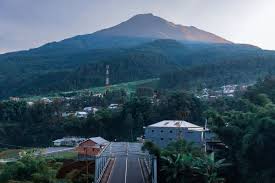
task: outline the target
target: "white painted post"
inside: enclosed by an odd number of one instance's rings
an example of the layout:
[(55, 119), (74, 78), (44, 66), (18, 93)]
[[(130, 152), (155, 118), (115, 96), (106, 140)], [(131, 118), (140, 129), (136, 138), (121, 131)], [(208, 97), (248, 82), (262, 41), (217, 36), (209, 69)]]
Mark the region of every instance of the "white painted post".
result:
[(153, 168), (152, 173), (152, 183), (157, 183), (157, 162), (156, 157), (153, 157), (152, 168)]

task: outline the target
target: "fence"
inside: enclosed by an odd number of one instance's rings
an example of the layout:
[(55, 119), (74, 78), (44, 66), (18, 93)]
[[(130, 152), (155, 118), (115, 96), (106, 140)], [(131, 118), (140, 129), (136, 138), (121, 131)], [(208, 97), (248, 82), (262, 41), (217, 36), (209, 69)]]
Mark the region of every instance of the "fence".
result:
[(151, 178), (151, 182), (153, 183), (157, 183), (157, 160), (155, 156), (151, 155), (147, 154), (149, 155), (146, 155), (144, 159), (145, 161), (146, 169)]
[(97, 156), (95, 159), (95, 182), (98, 183), (100, 182), (103, 175), (105, 171), (105, 170), (107, 167), (110, 160), (110, 157), (106, 156)]

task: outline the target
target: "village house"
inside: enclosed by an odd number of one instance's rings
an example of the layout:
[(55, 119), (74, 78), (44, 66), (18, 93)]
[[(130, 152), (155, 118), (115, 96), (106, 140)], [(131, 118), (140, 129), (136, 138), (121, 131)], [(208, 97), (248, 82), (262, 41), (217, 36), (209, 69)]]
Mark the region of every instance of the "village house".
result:
[(53, 102), (53, 101), (48, 98), (44, 97), (45, 98), (41, 98), (40, 101), (41, 102), (45, 104), (49, 104)]
[(53, 145), (58, 147), (63, 146), (69, 147), (73, 147), (77, 145), (85, 140), (85, 138), (75, 137), (65, 137), (61, 139), (57, 139), (53, 141)]
[(60, 115), (65, 118), (72, 117), (76, 114), (73, 112), (64, 112)]
[(80, 118), (87, 118), (88, 117), (88, 113), (84, 111), (79, 111), (75, 112), (75, 117)]
[(18, 97), (11, 97), (9, 98), (11, 101), (18, 102), (20, 101), (20, 98)]
[(101, 153), (105, 146), (106, 147), (109, 143), (110, 142), (101, 137), (93, 137), (88, 139), (87, 139), (79, 144), (78, 145), (76, 148), (77, 154), (78, 152), (78, 156), (81, 160), (81, 158), (92, 158)]
[(34, 105), (34, 102), (30, 101), (29, 102), (28, 100), (27, 105), (30, 107)]
[(108, 107), (108, 109), (112, 109), (110, 110), (114, 109), (118, 109), (119, 105), (120, 104), (110, 104)]
[(145, 140), (150, 141), (156, 144), (160, 147), (166, 147), (169, 143), (174, 142), (180, 139), (183, 139), (187, 141), (187, 142), (191, 142), (198, 146), (204, 147), (206, 141), (210, 141), (214, 136), (214, 135), (210, 130), (205, 127), (202, 127), (185, 121), (175, 120), (165, 120), (148, 126), (145, 130)]
[(93, 97), (96, 97), (103, 98), (103, 94), (99, 93), (95, 93), (97, 94), (93, 94)]
[(86, 107), (82, 109), (84, 110), (83, 111), (88, 113), (92, 113), (95, 114), (98, 110), (98, 108), (92, 107)]

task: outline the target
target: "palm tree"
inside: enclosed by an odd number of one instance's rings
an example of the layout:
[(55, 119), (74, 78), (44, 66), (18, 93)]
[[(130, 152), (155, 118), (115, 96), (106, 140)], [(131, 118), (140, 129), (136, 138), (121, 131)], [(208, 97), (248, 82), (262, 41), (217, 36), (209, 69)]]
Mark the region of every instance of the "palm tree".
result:
[(225, 161), (225, 159), (223, 159), (216, 161), (215, 160), (214, 152), (212, 152), (212, 153), (202, 158), (197, 158), (196, 163), (196, 168), (200, 174), (204, 176), (205, 182), (210, 183), (222, 183), (225, 181), (224, 178), (219, 177), (218, 172), (221, 168), (231, 165), (228, 163), (224, 163)]
[(150, 141), (145, 141), (145, 142), (142, 147), (143, 152), (144, 151), (148, 151), (150, 153), (148, 154), (155, 155), (157, 157), (159, 157), (161, 152), (161, 149), (156, 145), (152, 142)]
[(174, 142), (171, 142), (164, 151), (164, 153), (173, 154), (177, 154), (177, 153), (181, 154), (185, 154), (188, 153), (193, 155), (198, 156), (202, 155), (201, 150), (194, 145), (194, 143), (185, 141), (186, 140), (182, 139)]
[(166, 178), (165, 182), (169, 183), (173, 182), (174, 183), (181, 183), (198, 182), (199, 174), (198, 175), (196, 171), (194, 171), (194, 157), (190, 154), (171, 154), (168, 156), (163, 156), (161, 157), (162, 161), (161, 171)]

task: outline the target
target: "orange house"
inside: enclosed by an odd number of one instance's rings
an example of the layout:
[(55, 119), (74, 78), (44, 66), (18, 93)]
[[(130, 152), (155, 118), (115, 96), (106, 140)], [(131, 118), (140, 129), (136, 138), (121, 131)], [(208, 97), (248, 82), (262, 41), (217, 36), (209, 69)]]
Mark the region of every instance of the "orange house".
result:
[(78, 157), (84, 157), (82, 158), (89, 157), (93, 157), (101, 153), (101, 152), (104, 148), (106, 146), (110, 143), (109, 142), (101, 137), (92, 137), (80, 143), (76, 148), (77, 154), (78, 152)]

